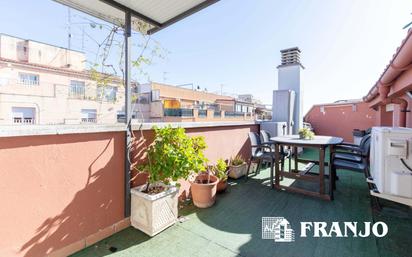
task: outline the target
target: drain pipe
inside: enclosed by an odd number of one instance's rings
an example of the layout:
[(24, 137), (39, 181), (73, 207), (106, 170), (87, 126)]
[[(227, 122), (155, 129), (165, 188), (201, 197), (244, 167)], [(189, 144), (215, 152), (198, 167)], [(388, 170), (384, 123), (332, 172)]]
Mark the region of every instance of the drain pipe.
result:
[(406, 116), (407, 112), (411, 112), (407, 109), (408, 105), (408, 101), (402, 98), (396, 98), (389, 101), (387, 102), (389, 103), (398, 104), (400, 107), (399, 120), (397, 125), (400, 127), (406, 127)]
[(401, 127), (406, 127), (406, 113), (411, 111), (407, 110), (408, 105), (408, 101), (402, 98), (397, 98), (391, 101), (394, 103), (400, 105), (400, 109), (399, 124), (397, 124)]

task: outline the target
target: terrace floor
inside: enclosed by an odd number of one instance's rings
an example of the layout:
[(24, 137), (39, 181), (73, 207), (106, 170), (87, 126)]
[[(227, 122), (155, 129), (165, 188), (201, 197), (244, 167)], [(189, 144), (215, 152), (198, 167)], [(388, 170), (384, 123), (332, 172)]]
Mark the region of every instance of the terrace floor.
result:
[[(411, 256), (412, 248), (410, 232), (412, 228), (412, 213), (409, 209), (384, 203), (385, 208), (379, 213), (371, 209), (370, 198), (363, 174), (347, 171), (338, 170), (339, 179), (334, 201), (329, 202), (297, 194), (273, 190), (268, 186), (269, 169), (264, 169), (259, 175), (251, 177), (247, 182), (243, 179), (230, 182), (230, 186), (226, 192), (218, 196), (216, 204), (210, 209), (198, 209), (189, 204), (184, 206), (180, 211), (180, 215), (186, 216), (186, 221), (180, 222), (152, 238), (135, 229), (130, 227), (72, 256), (78, 257), (93, 256), (215, 256), (221, 257), (230, 256), (298, 256), (302, 257), (311, 256), (317, 257), (328, 256), (372, 256)], [(360, 223), (378, 221), (385, 221), (389, 228), (388, 236), (381, 238), (376, 238), (372, 236), (365, 238), (324, 238), (300, 237), (300, 221), (324, 221), (328, 222), (337, 221), (356, 221)], [(265, 216), (284, 217), (291, 223), (291, 227), (295, 229), (296, 239), (293, 243), (276, 243), (272, 240), (262, 240), (261, 235), (261, 219)], [(307, 158), (317, 153), (310, 151), (305, 151), (303, 155)]]

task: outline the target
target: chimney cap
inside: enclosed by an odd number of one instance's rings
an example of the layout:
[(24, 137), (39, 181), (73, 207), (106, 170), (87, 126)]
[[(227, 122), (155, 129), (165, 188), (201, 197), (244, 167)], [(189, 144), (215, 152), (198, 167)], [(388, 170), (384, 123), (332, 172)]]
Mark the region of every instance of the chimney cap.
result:
[(301, 64), (300, 57), (301, 50), (297, 47), (293, 47), (281, 50), (280, 49), (281, 55), (281, 65), (278, 66), (279, 69), (279, 67), (295, 65), (299, 65), (304, 69), (303, 65)]
[(289, 52), (294, 51), (299, 51), (297, 52), (301, 53), (301, 49), (300, 51), (299, 47), (293, 47), (289, 48), (280, 50), (281, 53)]

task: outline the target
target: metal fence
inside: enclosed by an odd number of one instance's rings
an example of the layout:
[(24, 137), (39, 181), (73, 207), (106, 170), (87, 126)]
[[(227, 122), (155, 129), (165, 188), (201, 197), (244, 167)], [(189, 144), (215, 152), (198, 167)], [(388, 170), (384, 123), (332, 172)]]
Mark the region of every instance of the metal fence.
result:
[(164, 116), (181, 117), (193, 117), (193, 109), (175, 108), (167, 108), (165, 109), (164, 110)]
[(97, 121), (97, 119), (95, 118), (81, 118), (81, 122), (84, 123), (96, 123)]
[(13, 119), (13, 123), (16, 124), (35, 124), (35, 119), (33, 118), (26, 118), (14, 117)]
[(234, 112), (226, 111), (225, 113), (225, 117), (244, 117), (244, 113), (242, 112)]

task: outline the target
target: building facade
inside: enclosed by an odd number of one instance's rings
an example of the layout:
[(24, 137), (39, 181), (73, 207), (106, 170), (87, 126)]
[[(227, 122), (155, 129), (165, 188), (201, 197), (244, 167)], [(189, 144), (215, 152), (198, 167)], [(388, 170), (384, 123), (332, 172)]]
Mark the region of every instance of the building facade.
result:
[(138, 114), (144, 121), (165, 121), (169, 122), (190, 121), (210, 121), (223, 120), (227, 121), (250, 120), (255, 120), (255, 103), (242, 101), (233, 97), (222, 95), (191, 89), (159, 83), (153, 82), (151, 83), (137, 86), (135, 92), (136, 103), (134, 105), (134, 113)]
[(115, 123), (119, 112), (123, 111), (124, 101), (124, 90), (121, 79), (115, 78), (110, 78), (108, 83), (101, 85), (94, 79), (91, 72), (85, 69), (86, 59), (84, 53), (35, 41), (18, 38), (0, 33), (0, 124), (69, 124), (92, 123)]

